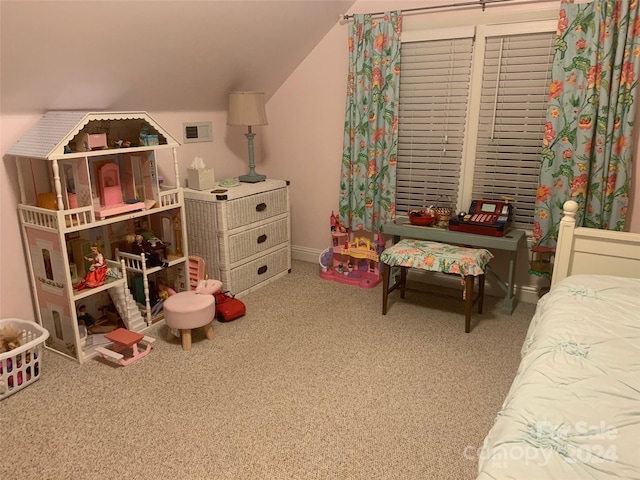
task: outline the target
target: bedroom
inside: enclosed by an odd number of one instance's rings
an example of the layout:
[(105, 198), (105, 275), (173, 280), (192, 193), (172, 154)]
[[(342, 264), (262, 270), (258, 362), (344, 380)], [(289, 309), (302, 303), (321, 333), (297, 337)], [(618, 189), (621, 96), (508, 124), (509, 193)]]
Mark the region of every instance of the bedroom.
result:
[[(424, 2), (341, 2), (326, 11), (320, 7), (311, 14), (314, 24), (326, 23), (305, 48), (284, 59), (280, 69), (291, 74), (281, 78), (272, 78), (271, 66), (259, 62), (259, 57), (283, 57), (291, 42), (289, 36), (275, 40), (269, 50), (253, 54), (259, 39), (270, 38), (278, 28), (278, 19), (268, 2), (255, 2), (251, 10), (257, 17), (274, 19), (266, 32), (247, 14), (245, 5), (236, 9), (231, 2), (215, 2), (213, 14), (233, 25), (242, 18), (242, 27), (256, 34), (223, 32), (229, 37), (207, 39), (204, 43), (215, 46), (204, 51), (190, 62), (177, 54), (189, 48), (179, 46), (186, 32), (167, 26), (172, 10), (148, 9), (148, 2), (135, 2), (122, 12), (107, 7), (91, 15), (76, 4), (50, 6), (56, 2), (24, 3), (24, 7), (11, 6), (20, 21), (10, 15), (11, 2), (3, 2), (2, 153), (46, 110), (68, 108), (141, 109), (150, 111), (180, 139), (182, 122), (213, 120), (214, 142), (182, 146), (180, 153), (182, 175), (196, 155), (215, 168), (217, 179), (242, 174), (246, 166), (246, 143), (239, 129), (227, 128), (224, 95), (229, 88), (264, 89), (272, 94), (267, 105), (269, 125), (258, 129), (256, 157), (259, 169), (271, 178), (286, 178), (292, 182), (293, 255), (306, 260), (318, 257), (316, 252), (326, 246), (326, 219), (336, 203), (344, 110), (344, 92), (346, 63), (345, 26), (337, 24), (337, 13), (376, 11), (387, 8), (423, 6)], [(15, 211), (17, 193), (13, 189), (15, 173), (10, 162), (5, 162), (2, 183), (2, 316), (23, 316), (24, 305), (31, 305), (23, 257), (14, 253), (23, 251)], [(223, 85), (214, 80), (228, 58), (217, 60), (218, 51), (242, 44), (247, 59), (237, 73)], [(114, 22), (119, 18), (127, 19), (125, 29), (136, 33), (129, 37), (118, 30), (117, 40), (94, 39), (92, 28), (99, 21)], [(12, 59), (30, 79), (25, 85), (37, 89), (22, 91), (14, 98), (5, 93), (7, 88), (18, 85), (4, 62)], [(56, 33), (61, 24), (68, 33), (74, 19), (83, 25), (81, 38), (60, 35), (60, 43), (51, 41), (43, 24)], [(188, 84), (181, 80), (192, 65), (197, 65), (207, 80), (193, 79)], [(23, 53), (5, 54), (6, 49), (21, 50), (12, 45), (23, 44), (26, 35), (39, 41)], [(102, 52), (91, 73), (82, 67), (96, 50), (97, 43)], [(638, 231), (640, 208), (635, 207), (631, 227)], [(150, 38), (171, 40), (158, 48), (148, 44)], [(292, 9), (311, 9), (310, 2), (292, 2)], [(269, 71), (267, 85), (255, 78)], [(541, 9), (540, 2), (527, 2), (529, 8)], [(527, 253), (523, 251), (518, 264), (526, 265)], [(522, 272), (520, 283), (529, 282), (529, 276)], [(297, 30), (293, 30), (295, 38), (306, 38)], [(190, 37), (190, 41), (199, 42), (199, 36)], [(212, 64), (212, 74), (203, 69)], [(127, 85), (133, 75), (139, 80)], [(170, 80), (169, 84), (159, 82), (159, 78)], [(18, 39), (7, 37), (12, 31)], [(309, 29), (306, 23), (297, 29)], [(50, 23), (43, 18), (55, 18)]]

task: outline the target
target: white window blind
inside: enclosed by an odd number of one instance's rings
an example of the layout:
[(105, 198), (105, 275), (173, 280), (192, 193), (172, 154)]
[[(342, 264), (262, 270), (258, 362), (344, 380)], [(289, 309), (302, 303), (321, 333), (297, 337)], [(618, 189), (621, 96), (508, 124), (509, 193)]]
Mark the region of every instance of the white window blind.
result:
[(465, 130), (473, 48), (473, 38), (451, 39), (403, 43), (401, 53), (401, 78), (400, 89), (396, 211), (403, 212), (435, 204), (440, 196), (450, 197), (450, 206), (455, 206), (458, 195)]
[(472, 198), (500, 200), (505, 196), (512, 198), (515, 206), (515, 226), (530, 228), (532, 224), (539, 170), (542, 139), (546, 115), (548, 90), (550, 81), (555, 34), (550, 32), (494, 37), (486, 38), (483, 73), (472, 191)]
[(401, 56), (397, 185), (396, 209), (400, 213), (434, 204), (441, 195), (449, 197), (454, 207), (466, 211), (472, 198), (501, 200), (505, 196), (512, 198), (515, 206), (515, 226), (529, 230), (532, 225), (547, 104), (547, 99), (554, 48), (556, 20), (476, 27), (475, 44), (469, 33), (463, 38), (443, 38), (447, 33), (403, 42)]

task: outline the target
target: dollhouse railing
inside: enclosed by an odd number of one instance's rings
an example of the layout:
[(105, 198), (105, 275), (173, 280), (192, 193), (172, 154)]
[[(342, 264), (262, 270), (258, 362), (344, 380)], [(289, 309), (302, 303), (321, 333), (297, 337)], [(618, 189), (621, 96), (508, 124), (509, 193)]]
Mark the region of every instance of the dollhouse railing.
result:
[(62, 211), (57, 211), (22, 204), (18, 206), (22, 223), (53, 230), (60, 230), (64, 228), (82, 227), (90, 226), (93, 221), (93, 214), (91, 206)]
[[(28, 205), (20, 204), (18, 208), (20, 217), (23, 224), (27, 224), (54, 231), (62, 230), (66, 230), (70, 231), (83, 229), (91, 226), (96, 221), (92, 206), (87, 206), (61, 211), (42, 208)], [(160, 202), (160, 207), (166, 207), (179, 206), (182, 201), (180, 193), (180, 189), (176, 188), (160, 192), (159, 198)]]
[(48, 229), (56, 231), (58, 230), (58, 211), (49, 210), (38, 207), (34, 207), (20, 204), (19, 207), (19, 212), (22, 223), (37, 226), (44, 229)]
[(67, 210), (63, 211), (65, 222), (66, 227), (78, 227), (89, 226), (94, 220), (93, 214), (91, 205), (86, 207), (82, 207), (75, 209)]
[(163, 207), (178, 205), (181, 203), (180, 194), (181, 189), (176, 188), (169, 190), (161, 191), (159, 196), (160, 202), (160, 206)]
[(152, 324), (149, 286), (148, 275), (157, 271), (161, 270), (161, 267), (153, 267), (147, 268), (145, 255), (144, 253), (138, 254), (140, 255), (120, 251), (119, 249), (116, 249), (115, 254), (117, 259), (118, 259), (124, 263), (126, 271), (141, 274), (143, 282), (143, 286), (145, 301), (145, 320), (148, 326)]

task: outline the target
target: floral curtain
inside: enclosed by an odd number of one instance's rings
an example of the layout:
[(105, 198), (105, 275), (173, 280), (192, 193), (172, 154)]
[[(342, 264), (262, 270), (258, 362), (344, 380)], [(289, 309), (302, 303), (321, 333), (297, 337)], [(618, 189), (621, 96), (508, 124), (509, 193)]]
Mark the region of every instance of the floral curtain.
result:
[(355, 14), (349, 37), (349, 66), (343, 152), (340, 183), (339, 220), (342, 225), (353, 230), (380, 231), (381, 225), (392, 220), (395, 215), (395, 198), (398, 120), (398, 93), (399, 89), (401, 16), (399, 12), (386, 13), (380, 21), (374, 20), (371, 14)]
[(601, 229), (622, 230), (625, 221), (631, 177), (633, 124), (636, 106), (637, 84), (640, 55), (638, 1), (595, 0), (586, 4), (561, 4), (543, 144), (542, 159), (534, 222), (534, 242), (539, 246), (555, 247), (563, 202), (572, 199), (579, 202), (578, 225)]

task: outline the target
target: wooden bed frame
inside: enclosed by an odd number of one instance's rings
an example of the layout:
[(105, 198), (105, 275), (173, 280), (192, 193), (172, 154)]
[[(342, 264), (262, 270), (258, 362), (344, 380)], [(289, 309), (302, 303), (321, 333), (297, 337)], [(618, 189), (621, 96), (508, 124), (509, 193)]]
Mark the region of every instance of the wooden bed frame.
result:
[(599, 274), (635, 278), (640, 278), (640, 234), (581, 227), (576, 227), (575, 216), (578, 210), (578, 204), (571, 200), (566, 202), (563, 207), (564, 216), (560, 222), (551, 287), (569, 275), (582, 274)]

